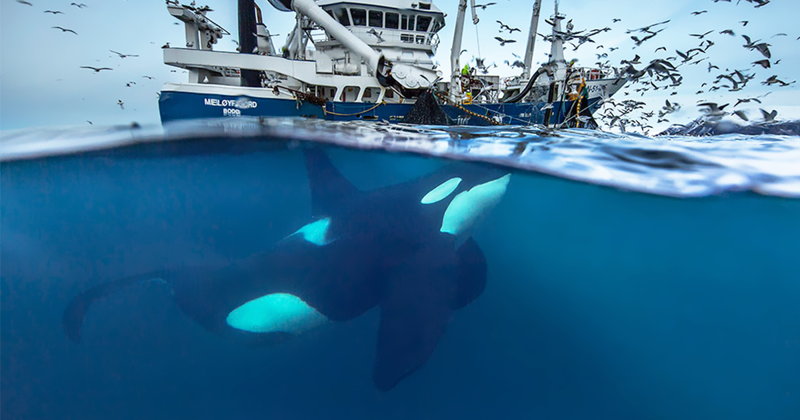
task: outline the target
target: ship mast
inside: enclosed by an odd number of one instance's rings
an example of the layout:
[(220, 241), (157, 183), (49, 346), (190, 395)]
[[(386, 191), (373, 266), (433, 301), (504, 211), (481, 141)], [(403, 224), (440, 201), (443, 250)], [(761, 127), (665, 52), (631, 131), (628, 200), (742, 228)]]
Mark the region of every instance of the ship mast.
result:
[[(255, 10), (255, 0), (238, 0), (238, 15), (239, 37), (240, 53), (245, 54), (251, 54), (256, 47), (256, 39), (255, 34), (257, 29), (256, 25)], [(240, 69), (240, 85), (248, 87), (261, 87), (259, 71), (248, 69)]]
[(453, 44), (451, 50), (450, 62), (451, 66), (450, 90), (449, 92), (450, 100), (454, 102), (458, 101), (461, 93), (460, 84), (460, 74), (461, 70), (460, 65), (461, 46), (462, 44), (463, 30), (467, 5), (467, 0), (460, 0), (459, 2), (456, 23), (454, 30)]
[(564, 40), (563, 33), (561, 29), (561, 22), (564, 18), (564, 15), (559, 15), (558, 10), (559, 1), (555, 0), (555, 13), (552, 21), (553, 31), (549, 64), (553, 65), (555, 73), (556, 80), (560, 80), (566, 78), (566, 62), (563, 51), (564, 49), (563, 44)]
[(541, 0), (535, 0), (531, 21), (524, 60), (523, 78), (528, 80), (532, 67), (533, 54), (538, 28), (538, 24), (540, 16)]

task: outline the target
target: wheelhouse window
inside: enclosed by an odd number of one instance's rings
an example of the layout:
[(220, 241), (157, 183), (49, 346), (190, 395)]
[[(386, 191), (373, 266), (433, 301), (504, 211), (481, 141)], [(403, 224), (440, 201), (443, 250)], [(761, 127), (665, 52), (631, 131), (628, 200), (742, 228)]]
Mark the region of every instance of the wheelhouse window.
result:
[(388, 11), (385, 15), (385, 27), (388, 29), (398, 29), (399, 27), (399, 15), (396, 13), (388, 13)]
[(369, 26), (371, 27), (375, 27), (379, 28), (383, 27), (383, 12), (379, 11), (369, 11)]
[(401, 29), (404, 30), (409, 30), (409, 29), (413, 30), (414, 22), (414, 16), (402, 15), (401, 18)]
[(367, 15), (366, 10), (362, 9), (350, 9), (351, 14), (352, 18), (352, 22), (353, 26), (366, 26), (367, 20)]
[(335, 10), (335, 16), (338, 21), (343, 25), (346, 26), (350, 26), (350, 21), (349, 16), (347, 12), (347, 9), (341, 8), (339, 8)]
[(417, 16), (416, 23), (416, 31), (424, 32), (428, 32), (427, 31), (430, 25), (432, 18), (428, 16)]

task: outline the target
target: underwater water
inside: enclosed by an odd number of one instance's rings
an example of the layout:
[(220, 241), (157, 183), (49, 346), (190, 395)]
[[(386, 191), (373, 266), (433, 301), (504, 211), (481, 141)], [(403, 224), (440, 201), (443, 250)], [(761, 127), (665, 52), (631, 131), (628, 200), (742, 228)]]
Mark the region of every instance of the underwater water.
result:
[[(7, 419), (286, 419), (531, 418), (562, 419), (753, 419), (797, 419), (800, 406), (800, 138), (775, 136), (653, 139), (576, 130), (552, 132), (531, 128), (413, 128), (400, 126), (255, 120), (140, 129), (20, 132), (2, 139), (0, 232), (2, 418)], [(165, 283), (137, 283), (96, 302), (87, 313), (78, 345), (68, 340), (61, 325), (67, 303), (86, 289), (113, 280), (166, 267), (219, 267), (262, 251), (304, 226), (312, 216), (311, 192), (302, 150), (321, 147), (344, 176), (362, 191), (413, 180), (459, 158), (513, 174), (504, 197), (474, 228), (473, 237), (485, 254), (488, 275), (485, 291), (475, 301), (455, 312), (429, 360), (387, 393), (377, 390), (371, 381), (381, 312), (376, 307), (353, 320), (331, 324), (274, 347), (244, 347), (206, 331), (179, 309)]]

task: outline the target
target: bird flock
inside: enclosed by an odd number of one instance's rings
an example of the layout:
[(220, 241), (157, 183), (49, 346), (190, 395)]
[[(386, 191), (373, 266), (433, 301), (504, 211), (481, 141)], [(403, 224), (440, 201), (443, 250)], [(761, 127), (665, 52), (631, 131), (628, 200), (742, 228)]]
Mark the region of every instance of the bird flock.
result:
[[(714, 123), (729, 114), (747, 122), (751, 121), (746, 110), (733, 108), (752, 102), (761, 104), (764, 96), (739, 98), (731, 109), (725, 110), (730, 104), (718, 104), (702, 97), (716, 91), (739, 92), (745, 89), (751, 81), (756, 80), (757, 75), (753, 68), (769, 69), (780, 63), (780, 59), (772, 61), (771, 44), (760, 40), (753, 40), (749, 35), (740, 33), (746, 53), (740, 55), (748, 58), (748, 66), (740, 69), (728, 68), (723, 70), (713, 63), (712, 49), (716, 44), (715, 37), (737, 37), (736, 30), (742, 33), (743, 29), (723, 28), (688, 34), (688, 38), (700, 43), (683, 50), (677, 48), (672, 56), (665, 47), (655, 47), (654, 54), (664, 52), (667, 57), (653, 59), (639, 70), (635, 65), (641, 65), (641, 58), (637, 53), (633, 60), (621, 60), (623, 72), (632, 83), (622, 94), (626, 96), (637, 93), (643, 97), (647, 91), (665, 91), (674, 96), (678, 94), (678, 88), (685, 84), (680, 68), (684, 66), (695, 66), (704, 62), (710, 78), (693, 87), (694, 93), (702, 98), (696, 103), (705, 120)], [(655, 112), (644, 112), (646, 103), (629, 99), (620, 101), (607, 99), (598, 117), (611, 127), (616, 126), (623, 132), (631, 128), (638, 129), (647, 134), (654, 127), (650, 122)], [(640, 37), (634, 35), (630, 36), (636, 47), (641, 47), (645, 41), (653, 38), (665, 28), (654, 30), (655, 26), (666, 25), (671, 21), (667, 20), (640, 28), (626, 30), (628, 34), (635, 33), (644, 35)], [(666, 100), (658, 114), (657, 123), (669, 123), (668, 115), (680, 109), (680, 105)], [(761, 81), (761, 85), (783, 87), (792, 85), (796, 81), (786, 81), (775, 74)], [(773, 123), (778, 112), (761, 110), (762, 123)], [(744, 0), (757, 8), (765, 7), (770, 0)], [(709, 13), (705, 10), (690, 12), (691, 17)], [(601, 67), (611, 67), (609, 60), (595, 63)], [(745, 28), (750, 21), (739, 21), (740, 28)], [(733, 3), (729, 0), (713, 0), (713, 3), (725, 2)], [(789, 36), (785, 33), (778, 33), (771, 37)], [(634, 117), (634, 111), (639, 111), (638, 117)]]
[[(619, 66), (611, 61), (614, 55), (624, 54), (618, 46), (606, 48), (596, 43), (594, 38), (601, 34), (613, 31), (612, 26), (618, 26), (623, 20), (613, 17), (610, 26), (592, 29), (576, 30), (572, 19), (568, 20), (563, 31), (554, 31), (549, 35), (537, 34), (543, 39), (551, 42), (557, 39), (574, 52), (587, 45), (595, 44), (596, 66), (616, 73), (617, 77), (629, 79), (628, 85), (620, 93), (624, 96), (638, 95), (643, 98), (649, 92), (660, 92), (659, 96), (680, 94), (678, 89), (689, 87), (700, 99), (696, 105), (710, 119), (718, 119), (726, 115), (733, 115), (745, 121), (751, 120), (746, 111), (733, 109), (752, 102), (761, 104), (763, 98), (769, 94), (739, 98), (730, 109), (727, 104), (719, 105), (701, 96), (720, 91), (739, 92), (754, 84), (778, 88), (789, 87), (797, 82), (775, 73), (759, 81), (755, 70), (771, 70), (780, 64), (781, 59), (773, 59), (771, 39), (790, 36), (784, 32), (774, 34), (767, 41), (756, 39), (745, 33), (749, 20), (742, 20), (727, 28), (706, 29), (687, 34), (687, 40), (695, 43), (671, 52), (664, 46), (650, 47), (669, 26), (671, 19), (663, 20), (637, 28), (625, 30), (625, 34), (633, 43), (631, 50), (632, 58), (627, 57), (619, 60)], [(661, 109), (652, 109), (652, 101), (606, 98), (602, 107), (595, 115), (610, 127), (616, 127), (623, 131), (637, 129), (647, 134), (653, 127), (650, 120), (655, 118), (657, 123), (670, 123), (668, 116), (681, 109), (680, 104), (666, 100)], [(737, 38), (742, 39), (743, 57), (747, 56), (747, 66), (722, 69), (713, 63), (712, 53), (716, 44)], [(522, 30), (496, 19), (498, 33), (494, 39), (501, 47), (518, 42), (513, 37), (516, 32), (522, 34)], [(695, 87), (684, 80), (681, 70), (687, 66), (699, 66), (702, 62), (710, 78)], [(62, 10), (47, 9), (42, 12), (51, 15), (53, 19), (88, 8), (86, 4), (72, 2)], [(757, 9), (770, 5), (771, 0), (712, 0), (711, 3), (749, 4)], [(487, 65), (484, 58), (474, 57), (476, 68), (487, 74), (490, 67), (498, 67), (495, 63)], [(84, 65), (79, 67), (97, 74), (113, 71), (113, 67)], [(78, 36), (78, 31), (63, 25), (53, 25), (52, 28), (67, 36)], [(505, 60), (505, 64), (512, 68), (524, 68), (518, 55), (511, 53), (516, 60)], [(135, 58), (139, 55), (107, 50), (119, 59)], [(764, 122), (774, 121), (776, 112), (761, 110)], [(690, 20), (709, 13), (708, 9), (690, 12)], [(498, 3), (475, 4), (476, 9), (484, 10)], [(31, 1), (16, 0), (20, 4), (35, 8)], [(127, 89), (137, 84), (132, 81), (128, 81)], [(123, 102), (119, 99), (117, 105), (124, 110)], [(380, 40), (382, 33), (372, 33)], [(544, 20), (552, 26), (555, 22)], [(168, 42), (161, 48), (169, 48)], [(151, 76), (142, 76), (152, 81)], [(794, 41), (800, 41), (799, 35)]]
[[(46, 9), (41, 13), (53, 15), (53, 19), (62, 19), (63, 16), (67, 16), (73, 13), (81, 13), (82, 10), (89, 8), (88, 4), (72, 2), (68, 5), (64, 2), (65, 7), (61, 10)], [(114, 71), (113, 67), (108, 66), (82, 65), (80, 69), (88, 70), (95, 74)], [(119, 58), (117, 59), (135, 58), (140, 56), (137, 54), (123, 53), (118, 51), (109, 49), (108, 52), (114, 55), (109, 55), (110, 59)], [(51, 26), (51, 28), (60, 31), (60, 33), (69, 36), (75, 36), (79, 34), (77, 30), (62, 25)], [(17, 3), (33, 8), (37, 7), (32, 1), (22, 0), (16, 0)], [(124, 83), (126, 88), (132, 88), (138, 84), (134, 81), (128, 81)], [(125, 110), (124, 101), (118, 98), (116, 104), (121, 110)], [(149, 80), (154, 80), (156, 78), (145, 74), (142, 78)], [(87, 120), (86, 123), (93, 124), (91, 121)], [(168, 47), (168, 44), (162, 47), (163, 48)], [(117, 63), (117, 67), (121, 66)]]
[[(622, 96), (638, 95), (643, 97), (657, 91), (659, 96), (675, 96), (689, 88), (693, 94), (701, 97), (697, 104), (699, 110), (707, 120), (716, 121), (727, 115), (735, 116), (744, 121), (751, 121), (746, 110), (725, 109), (728, 104), (718, 105), (703, 96), (725, 92), (740, 92), (760, 81), (761, 85), (781, 88), (793, 85), (797, 82), (775, 74), (758, 81), (755, 69), (771, 69), (780, 64), (781, 59), (773, 59), (770, 43), (744, 33), (749, 21), (744, 19), (727, 28), (707, 29), (686, 34), (687, 47), (670, 51), (664, 46), (653, 45), (653, 50), (648, 49), (669, 26), (672, 20), (663, 20), (637, 28), (625, 30), (625, 34), (632, 42), (632, 58), (627, 57), (612, 63), (611, 56), (619, 47), (605, 48), (593, 39), (603, 33), (615, 31), (611, 28), (623, 20), (613, 17), (611, 26), (577, 31), (571, 19), (566, 22), (565, 30), (546, 35), (537, 34), (546, 41), (562, 40), (566, 50), (569, 46), (573, 52), (588, 44), (595, 45), (596, 66), (616, 73), (630, 82), (621, 92)], [(669, 115), (681, 109), (680, 104), (666, 100), (660, 108), (653, 108), (652, 101), (606, 98), (602, 107), (595, 115), (609, 127), (616, 127), (621, 131), (640, 131), (646, 134), (653, 128), (652, 119), (657, 123), (670, 123)], [(721, 42), (728, 43), (732, 37), (742, 39), (743, 55), (727, 49), (724, 53), (744, 57), (748, 60), (739, 68), (722, 69), (713, 63), (714, 46)], [(684, 80), (681, 70), (702, 64), (710, 78), (695, 85)], [(510, 35), (520, 30), (498, 20), (500, 36), (494, 38), (502, 46), (516, 42)], [(711, 0), (712, 3), (729, 3), (733, 6), (749, 4), (757, 9), (767, 6), (771, 0)], [(752, 102), (760, 103), (767, 94), (739, 99), (732, 108)], [(761, 109), (762, 122), (773, 122), (777, 113)], [(689, 20), (708, 14), (710, 10), (697, 10), (689, 13)], [(474, 57), (478, 68), (486, 74), (487, 68), (482, 58)], [(511, 67), (525, 67), (519, 60), (513, 61), (506, 60), (505, 64)], [(787, 33), (780, 31), (769, 38), (790, 37)], [(544, 20), (552, 27), (555, 22)], [(800, 41), (799, 35), (794, 41)]]

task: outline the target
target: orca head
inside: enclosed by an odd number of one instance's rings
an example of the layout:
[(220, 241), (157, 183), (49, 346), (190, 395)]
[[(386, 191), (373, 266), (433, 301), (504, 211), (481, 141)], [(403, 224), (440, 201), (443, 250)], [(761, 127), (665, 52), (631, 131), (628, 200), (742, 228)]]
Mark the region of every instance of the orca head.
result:
[(440, 232), (451, 234), (457, 238), (456, 244), (460, 245), (465, 239), (471, 235), (472, 229), (480, 220), (484, 216), (499, 203), (506, 191), (511, 178), (510, 173), (487, 167), (471, 165), (467, 166), (460, 165), (452, 171), (447, 171), (445, 176), (437, 176), (435, 186), (427, 191), (420, 201), (421, 205), (445, 205), (442, 215)]

